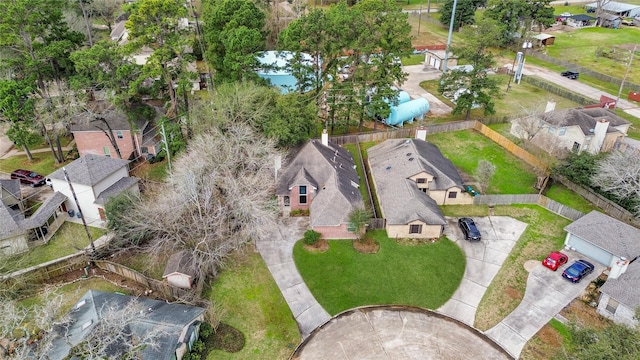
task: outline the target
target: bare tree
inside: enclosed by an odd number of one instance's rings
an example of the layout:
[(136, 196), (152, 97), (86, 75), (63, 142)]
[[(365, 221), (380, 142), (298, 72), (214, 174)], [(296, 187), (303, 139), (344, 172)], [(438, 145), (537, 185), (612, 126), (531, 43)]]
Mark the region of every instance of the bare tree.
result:
[(592, 184), (607, 192), (608, 192), (621, 199), (629, 202), (634, 205), (634, 211), (636, 215), (640, 215), (640, 157), (618, 151), (614, 151), (598, 163), (598, 168), (596, 173), (592, 178)]
[(605, 6), (611, 2), (611, 0), (597, 0), (595, 1), (596, 5), (595, 13), (597, 20), (597, 24), (598, 26), (602, 26), (603, 20), (602, 21), (602, 16), (606, 13), (604, 9)]
[(93, 16), (97, 17), (106, 23), (108, 27), (109, 31), (112, 31), (112, 26), (115, 22), (116, 17), (121, 13), (123, 1), (121, 0), (93, 0), (88, 6), (89, 10)]
[(488, 161), (484, 160), (480, 160), (476, 169), (475, 174), (478, 185), (480, 192), (484, 194), (488, 190), (489, 184), (495, 173), (496, 168), (495, 165)]
[(230, 124), (223, 130), (214, 128), (211, 132), (195, 136), (186, 153), (176, 160), (173, 173), (168, 180), (168, 184), (153, 198), (139, 204), (124, 220), (127, 224), (119, 227), (118, 236), (123, 239), (138, 239), (141, 233), (148, 234), (144, 237), (151, 240), (146, 244), (146, 249), (152, 256), (186, 250), (193, 260), (190, 264), (191, 269), (201, 281), (217, 274), (217, 270), (229, 252), (239, 248), (248, 241), (265, 238), (276, 229), (277, 206), (272, 197), (273, 191), (273, 165), (277, 152), (273, 143), (259, 135), (244, 124)]

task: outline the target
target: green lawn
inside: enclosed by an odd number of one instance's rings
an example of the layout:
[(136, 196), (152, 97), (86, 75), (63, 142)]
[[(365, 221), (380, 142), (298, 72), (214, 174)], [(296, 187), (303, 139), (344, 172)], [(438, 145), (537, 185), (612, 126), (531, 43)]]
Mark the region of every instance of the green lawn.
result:
[[(541, 261), (550, 251), (561, 249), (563, 245), (565, 237), (564, 227), (571, 223), (571, 221), (535, 205), (515, 205), (511, 206), (495, 206), (494, 211), (495, 216), (510, 216), (529, 225), (514, 247), (498, 273), (487, 290), (478, 308), (475, 321), (475, 327), (484, 330), (491, 328), (517, 307), (524, 295), (528, 273), (524, 268), (524, 263), (528, 260)], [(443, 213), (447, 216), (486, 216), (488, 212), (486, 206), (442, 206)]]
[[(26, 253), (10, 258), (6, 261), (11, 262), (11, 266), (6, 267), (6, 271), (14, 271), (36, 265), (68, 255), (81, 251), (85, 247), (90, 244), (83, 226), (75, 223), (65, 222), (48, 243), (31, 249)], [(104, 234), (105, 230), (93, 227), (89, 227), (91, 235), (94, 241)]]
[(259, 254), (248, 250), (245, 254), (235, 254), (228, 261), (229, 266), (225, 267), (213, 284), (211, 289), (204, 297), (210, 299), (212, 303), (220, 306), (224, 311), (221, 321), (241, 331), (245, 338), (245, 347), (237, 353), (229, 353), (219, 350), (215, 350), (209, 353), (207, 359), (286, 359), (291, 355), (294, 349), (301, 340), (295, 320), (280, 291)]
[[(53, 156), (49, 151), (44, 153), (33, 153), (33, 161), (29, 161), (26, 155), (13, 156), (7, 159), (0, 160), (0, 172), (10, 173), (11, 171), (22, 168), (34, 171), (42, 175), (48, 175), (63, 165), (61, 164), (56, 165)], [(74, 159), (68, 159), (65, 164), (72, 161)]]
[(418, 65), (423, 63), (425, 58), (425, 55), (421, 54), (414, 54), (407, 57), (401, 59), (402, 64), (403, 66)]
[(367, 233), (380, 243), (380, 251), (376, 254), (362, 254), (355, 250), (351, 240), (329, 240), (330, 250), (325, 253), (312, 253), (304, 250), (301, 240), (294, 246), (294, 260), (305, 282), (319, 303), (332, 315), (357, 306), (384, 304), (400, 304), (417, 306), (436, 310), (450, 298), (461, 282), (466, 262), (464, 253), (456, 244), (445, 238), (437, 242), (418, 245), (399, 245), (395, 240), (387, 238), (385, 230), (378, 230)]

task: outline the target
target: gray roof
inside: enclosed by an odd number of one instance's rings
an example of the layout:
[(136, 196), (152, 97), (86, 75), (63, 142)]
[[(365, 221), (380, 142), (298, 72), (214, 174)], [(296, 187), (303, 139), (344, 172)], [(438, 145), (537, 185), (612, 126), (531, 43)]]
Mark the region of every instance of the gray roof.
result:
[(0, 179), (0, 187), (4, 189), (9, 193), (19, 200), (21, 199), (21, 193), (20, 184), (19, 180), (15, 179)]
[[(183, 328), (191, 323), (205, 311), (201, 308), (139, 297), (137, 300), (141, 309), (145, 309), (144, 314), (139, 316), (134, 322), (128, 325), (133, 334), (138, 336), (161, 329), (164, 333), (157, 338), (159, 348), (146, 347), (141, 353), (143, 359), (171, 360), (180, 341), (180, 336)], [(126, 307), (128, 303), (136, 299), (130, 296), (93, 290), (89, 290), (77, 304), (85, 301), (84, 305), (74, 308), (69, 314), (72, 320), (67, 340), (74, 346), (81, 342), (84, 338), (102, 318), (102, 311), (113, 304), (118, 310)], [(52, 360), (63, 359), (69, 354), (70, 346), (58, 332), (58, 336), (54, 341), (48, 355)], [(94, 322), (89, 327), (83, 330), (82, 326), (90, 321)], [(188, 337), (183, 340), (188, 342)]]
[(0, 202), (0, 240), (19, 235), (25, 232), (18, 224), (19, 216), (18, 218), (18, 213), (12, 210)]
[(640, 306), (640, 261), (637, 260), (628, 265), (626, 272), (616, 279), (609, 278), (600, 289), (601, 292), (609, 295), (619, 302), (629, 307), (634, 310)]
[(390, 139), (369, 149), (368, 154), (370, 167), (375, 183), (377, 194), (386, 219), (389, 224), (405, 224), (410, 221), (419, 219), (428, 224), (442, 224), (446, 223), (435, 201), (418, 189), (414, 181), (408, 178), (423, 172), (431, 174), (434, 178), (429, 186), (431, 190), (445, 190), (454, 187), (463, 188), (463, 181), (451, 161), (445, 158), (436, 146), (423, 140), (413, 139)]
[(39, 227), (45, 224), (45, 223), (62, 203), (64, 203), (67, 199), (66, 195), (59, 192), (55, 192), (53, 196), (49, 198), (37, 209), (35, 213), (28, 218), (21, 222), (20, 225), (23, 229), (31, 229)]
[(573, 15), (569, 17), (577, 21), (587, 21), (596, 20), (596, 18), (585, 14), (576, 14), (578, 15)]
[[(95, 185), (115, 172), (129, 164), (129, 160), (125, 160), (92, 154), (88, 154), (75, 160), (64, 167), (67, 171), (70, 181), (74, 183), (91, 186)], [(59, 169), (48, 176), (49, 178), (61, 180), (65, 180), (63, 169)]]
[[(102, 121), (93, 121), (100, 118), (105, 119), (109, 124), (112, 130), (123, 130), (130, 131), (130, 126), (126, 114), (120, 110), (115, 108), (110, 108), (103, 111), (95, 113), (84, 112), (73, 116), (72, 119), (71, 132), (88, 131), (101, 131), (100, 128), (105, 128)], [(141, 118), (134, 121), (135, 130), (143, 130), (147, 122)]]
[(632, 259), (640, 255), (640, 230), (632, 226), (594, 210), (564, 228), (564, 230), (577, 236), (586, 241), (607, 251), (616, 256)]
[(618, 116), (610, 110), (602, 108), (578, 108), (576, 109), (565, 109), (549, 112), (542, 115), (542, 119), (547, 123), (558, 126), (579, 126), (584, 134), (585, 135), (589, 135), (593, 134), (590, 130), (595, 128), (597, 120), (606, 119), (609, 121), (608, 133), (619, 131), (614, 126), (628, 125), (630, 122)]
[[(618, 13), (627, 11), (640, 7), (640, 5), (634, 4), (623, 3), (621, 2), (620, 2), (611, 1), (607, 2), (601, 7), (606, 11)], [(597, 2), (587, 4), (586, 7), (596, 8), (597, 6)]]
[(317, 192), (310, 206), (310, 220), (311, 226), (334, 226), (348, 222), (349, 213), (356, 208), (365, 208), (359, 189), (359, 178), (354, 167), (354, 161), (350, 153), (345, 149), (333, 143), (329, 142), (328, 146), (323, 146), (320, 140), (311, 140), (298, 152), (293, 160), (278, 179), (276, 193), (278, 195), (289, 195), (291, 187), (299, 185), (309, 185), (315, 187)]
[(172, 254), (168, 261), (162, 276), (164, 278), (172, 274), (178, 273), (188, 275), (192, 277), (196, 274), (193, 268), (189, 266), (193, 261), (189, 252), (183, 251)]
[(119, 180), (110, 186), (98, 195), (94, 203), (102, 205), (106, 204), (110, 198), (114, 197), (127, 190), (137, 184), (139, 179), (135, 177), (124, 177)]

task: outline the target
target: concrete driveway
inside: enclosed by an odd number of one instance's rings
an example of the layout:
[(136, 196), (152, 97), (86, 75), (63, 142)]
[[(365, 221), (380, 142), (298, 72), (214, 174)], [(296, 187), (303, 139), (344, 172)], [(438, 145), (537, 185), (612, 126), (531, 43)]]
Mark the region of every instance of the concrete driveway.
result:
[[(492, 338), (515, 357), (518, 358), (526, 342), (531, 338), (563, 308), (584, 291), (590, 282), (605, 270), (603, 266), (573, 251), (561, 250), (569, 256), (569, 262), (555, 272), (551, 271), (539, 263), (529, 272), (524, 298), (517, 308), (498, 324), (484, 333)], [(594, 272), (576, 284), (566, 281), (560, 274), (577, 259), (586, 259), (595, 265)]]
[(437, 311), (473, 327), (477, 308), (486, 290), (508, 256), (511, 250), (526, 228), (527, 224), (510, 217), (498, 216), (491, 216), (487, 217), (472, 217), (482, 235), (482, 240), (478, 242), (465, 241), (457, 223), (458, 218), (447, 218), (448, 223), (445, 229), (445, 235), (460, 246), (466, 255), (466, 266), (461, 284), (450, 299), (441, 307)]
[(440, 71), (434, 68), (425, 68), (423, 64), (419, 65), (404, 66), (402, 70), (409, 74), (407, 80), (402, 84), (401, 88), (405, 91), (409, 93), (412, 99), (420, 98), (421, 97), (427, 99), (430, 105), (430, 114), (436, 116), (446, 115), (453, 111), (451, 107), (441, 101), (433, 95), (427, 92), (419, 85), (422, 81), (439, 79), (441, 75)]

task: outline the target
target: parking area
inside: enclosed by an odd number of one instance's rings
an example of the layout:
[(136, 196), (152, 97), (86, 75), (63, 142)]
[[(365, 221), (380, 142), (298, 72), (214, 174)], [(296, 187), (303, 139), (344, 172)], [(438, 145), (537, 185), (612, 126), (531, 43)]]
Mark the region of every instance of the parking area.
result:
[(477, 308), (486, 290), (508, 256), (511, 250), (526, 228), (527, 224), (509, 217), (499, 216), (491, 216), (489, 217), (474, 217), (473, 219), (482, 235), (482, 240), (478, 242), (472, 242), (464, 240), (462, 232), (457, 223), (458, 218), (447, 218), (447, 225), (444, 233), (449, 239), (457, 243), (465, 253), (467, 262), (461, 284), (451, 298), (441, 307), (437, 311), (473, 327)]
[[(25, 184), (20, 184), (21, 194), (23, 199), (27, 199), (36, 202), (43, 202), (50, 198), (53, 194), (52, 190), (49, 186), (45, 185), (36, 187), (32, 187)], [(2, 173), (0, 171), (0, 179), (10, 179), (10, 173), (4, 172), (4, 168)]]

